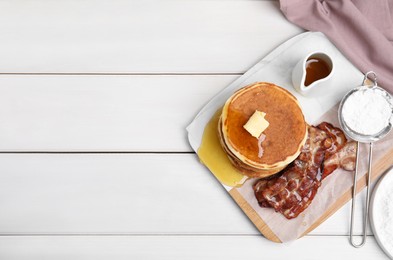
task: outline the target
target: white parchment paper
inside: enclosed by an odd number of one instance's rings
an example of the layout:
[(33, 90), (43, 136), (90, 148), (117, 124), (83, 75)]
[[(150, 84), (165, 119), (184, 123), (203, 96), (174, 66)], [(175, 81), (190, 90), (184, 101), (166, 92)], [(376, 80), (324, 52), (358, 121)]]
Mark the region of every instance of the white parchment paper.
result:
[[(353, 184), (353, 173), (339, 169), (334, 172), (321, 182), (322, 184), (309, 207), (296, 218), (290, 220), (286, 219), (283, 215), (274, 211), (274, 209), (261, 208), (256, 201), (252, 185), (256, 180), (251, 179), (245, 183), (242, 187), (237, 189), (244, 198), (282, 242), (285, 242), (297, 239), (315, 222), (346, 192), (352, 188)], [(393, 131), (381, 141), (375, 143), (373, 151), (373, 163), (378, 162), (381, 158), (393, 145)], [(358, 179), (367, 172), (368, 148), (368, 144), (360, 144), (360, 154)], [(335, 106), (319, 119), (318, 123), (324, 121), (330, 122), (334, 125), (338, 125), (337, 110), (339, 106)]]
[[(306, 32), (295, 37), (282, 44), (226, 88), (220, 92), (206, 105), (202, 109), (187, 128), (189, 141), (193, 149), (197, 152), (202, 140), (204, 128), (214, 114), (236, 90), (249, 84), (260, 81), (271, 82), (288, 90), (297, 98), (303, 110), (306, 120), (310, 124), (316, 124), (322, 121), (326, 121), (338, 126), (337, 111), (337, 105), (347, 91), (360, 85), (363, 79), (363, 74), (348, 61), (340, 52), (322, 33), (314, 32)], [(278, 237), (284, 242), (296, 239), (314, 223), (325, 211), (331, 204), (352, 186), (352, 174), (341, 170), (337, 170), (325, 179), (310, 207), (295, 219), (289, 220), (273, 210), (259, 207), (252, 189), (253, 180), (249, 180), (238, 190), (244, 198)], [(312, 51), (323, 51), (331, 56), (335, 67), (333, 76), (328, 85), (324, 94), (315, 98), (301, 96), (292, 86), (291, 76), (294, 65)], [(390, 135), (375, 145), (375, 160), (379, 159), (385, 150), (393, 144), (393, 137)], [(228, 191), (233, 188), (223, 185)]]

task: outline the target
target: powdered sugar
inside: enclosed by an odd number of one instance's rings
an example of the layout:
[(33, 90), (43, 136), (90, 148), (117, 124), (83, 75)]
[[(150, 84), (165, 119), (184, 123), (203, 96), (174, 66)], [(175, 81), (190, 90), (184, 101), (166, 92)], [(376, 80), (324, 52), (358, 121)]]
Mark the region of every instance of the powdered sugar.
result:
[(384, 92), (380, 89), (366, 88), (355, 92), (349, 96), (343, 105), (342, 111), (342, 115), (345, 122), (350, 129), (364, 135), (375, 135), (384, 129), (390, 123), (392, 112), (392, 108)]
[(374, 195), (372, 214), (374, 232), (380, 244), (384, 249), (386, 253), (393, 257), (393, 170), (391, 170), (388, 175), (383, 178), (381, 182), (378, 186), (376, 192)]

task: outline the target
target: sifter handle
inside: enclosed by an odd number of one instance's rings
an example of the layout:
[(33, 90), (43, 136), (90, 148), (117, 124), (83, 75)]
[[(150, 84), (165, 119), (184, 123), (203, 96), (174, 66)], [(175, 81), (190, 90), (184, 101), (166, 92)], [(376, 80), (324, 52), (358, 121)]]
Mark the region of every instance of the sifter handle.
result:
[(369, 144), (369, 148), (368, 171), (368, 176), (366, 185), (367, 187), (366, 202), (366, 206), (363, 219), (363, 227), (362, 242), (359, 244), (355, 244), (353, 240), (353, 236), (354, 216), (356, 200), (356, 193), (357, 179), (358, 167), (359, 153), (360, 147), (358, 141), (357, 145), (356, 164), (355, 168), (356, 166), (354, 177), (354, 184), (353, 188), (351, 216), (350, 229), (350, 242), (355, 248), (359, 248), (363, 246), (365, 244), (367, 236), (366, 230), (368, 222), (368, 216), (370, 196), (370, 187), (371, 179), (372, 171), (371, 173), (372, 167), (372, 154), (373, 144), (371, 141)]

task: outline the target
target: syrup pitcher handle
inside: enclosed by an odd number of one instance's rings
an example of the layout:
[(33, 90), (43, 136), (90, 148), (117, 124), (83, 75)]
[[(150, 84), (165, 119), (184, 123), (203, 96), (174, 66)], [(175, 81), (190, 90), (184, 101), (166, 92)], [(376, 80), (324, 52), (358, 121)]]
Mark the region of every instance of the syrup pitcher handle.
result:
[[(368, 86), (371, 84), (367, 84), (367, 81), (371, 81), (373, 83), (372, 87), (378, 86), (377, 83), (377, 76), (375, 72), (373, 71), (367, 71), (369, 72), (365, 73), (364, 78), (362, 84), (362, 86)], [(372, 79), (371, 77), (370, 79), (369, 75), (373, 75)]]
[[(369, 210), (370, 192), (370, 188), (372, 172), (372, 154), (373, 144), (371, 141), (369, 144), (369, 152), (367, 180), (366, 186), (367, 186), (366, 202), (366, 206), (363, 218), (363, 222), (362, 241), (360, 244), (355, 244), (354, 240), (353, 239), (354, 216), (356, 201), (357, 179), (358, 167), (359, 153), (360, 147), (358, 141), (357, 146), (356, 163), (354, 177), (354, 183), (352, 197), (351, 221), (350, 224), (350, 242), (355, 248), (359, 248), (363, 246), (365, 244), (367, 236), (367, 228), (369, 213), (368, 215)], [(375, 83), (376, 85), (376, 80)]]

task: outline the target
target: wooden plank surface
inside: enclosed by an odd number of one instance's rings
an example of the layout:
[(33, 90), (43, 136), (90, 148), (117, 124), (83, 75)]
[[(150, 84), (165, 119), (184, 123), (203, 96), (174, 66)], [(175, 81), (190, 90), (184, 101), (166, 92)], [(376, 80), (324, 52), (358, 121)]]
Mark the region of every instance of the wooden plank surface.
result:
[[(350, 209), (348, 204), (304, 238), (291, 244), (278, 245), (263, 238), (222, 187), (198, 161), (188, 145), (184, 128), (203, 105), (214, 95), (281, 43), (303, 31), (283, 18), (277, 1), (233, 0), (140, 0), (90, 1), (5, 0), (0, 2), (0, 259), (201, 259), (263, 259), (332, 259), (386, 259), (371, 235), (365, 247), (357, 251), (348, 244), (348, 222)], [(158, 138), (155, 125), (159, 125), (162, 138)], [(360, 208), (356, 215), (357, 223), (361, 220)], [(355, 233), (360, 234), (359, 225)], [(114, 151), (131, 153), (110, 153)]]
[(187, 141), (185, 128), (208, 100), (238, 77), (236, 76), (86, 76), (0, 75), (0, 146), (0, 151), (156, 151), (186, 152), (192, 151)]
[(29, 0), (13, 1), (0, 1), (0, 73), (169, 73), (223, 73), (234, 73), (243, 72), (284, 41), (303, 31), (285, 20), (275, 1), (234, 0), (228, 1), (192, 0), (147, 0), (139, 1), (117, 0), (108, 2), (104, 0), (86, 1), (73, 0), (63, 1)]
[[(255, 235), (260, 233), (208, 170), (200, 164), (195, 154), (0, 154), (0, 218), (0, 235), (37, 234), (168, 234), (203, 234), (226, 235), (234, 234)], [(350, 206), (346, 205), (322, 225), (312, 232), (313, 235), (347, 235), (349, 231), (348, 225)], [(359, 207), (356, 216), (357, 224), (361, 220), (361, 207)], [(361, 226), (356, 225), (355, 234), (361, 234)]]
[(359, 260), (380, 259), (388, 259), (378, 247), (373, 237), (369, 238), (366, 245), (361, 249), (356, 249), (350, 246), (346, 237), (329, 236), (325, 237), (308, 237), (290, 244), (278, 244), (270, 242), (260, 236), (209, 236), (203, 235), (201, 236), (71, 236), (46, 236), (0, 237), (0, 258), (10, 260), (71, 259), (75, 260), (84, 259), (92, 259), (96, 260), (107, 259), (201, 259), (269, 259), (273, 260), (292, 259), (355, 259)]

